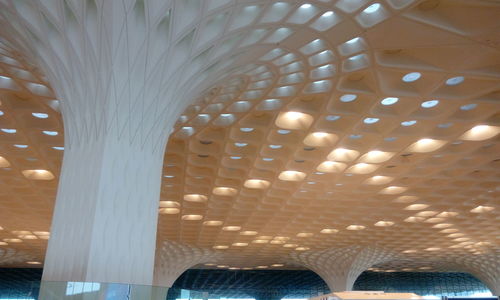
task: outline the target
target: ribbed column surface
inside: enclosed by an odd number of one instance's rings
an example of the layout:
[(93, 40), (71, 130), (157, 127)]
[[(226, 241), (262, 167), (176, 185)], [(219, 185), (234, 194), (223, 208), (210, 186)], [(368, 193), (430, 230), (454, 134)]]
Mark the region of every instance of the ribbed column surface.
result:
[(352, 291), (354, 283), (361, 273), (376, 264), (384, 262), (394, 257), (394, 254), (382, 248), (367, 246), (352, 246), (341, 248), (333, 248), (320, 251), (310, 251), (298, 254), (293, 254), (292, 257), (296, 262), (314, 271), (323, 278), (332, 292)]

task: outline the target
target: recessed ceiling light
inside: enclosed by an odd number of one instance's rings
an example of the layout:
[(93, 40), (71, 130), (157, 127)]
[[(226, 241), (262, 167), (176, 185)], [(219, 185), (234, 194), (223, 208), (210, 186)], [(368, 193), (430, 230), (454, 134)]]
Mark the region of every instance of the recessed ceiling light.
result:
[(311, 249), (308, 247), (298, 247), (294, 249), (297, 251), (306, 251)]
[[(217, 245), (212, 248), (219, 250), (228, 249), (229, 247), (230, 246), (222, 245)], [(216, 266), (222, 268), (224, 267), (228, 267), (226, 266), (224, 266), (220, 265), (221, 266)]]
[(284, 112), (279, 114), (275, 122), (276, 126), (277, 126), (283, 129), (294, 130), (303, 130), (308, 128), (312, 123), (315, 119), (310, 115), (305, 113), (294, 111)]
[(197, 215), (193, 214), (191, 215), (183, 215), (181, 219), (184, 220), (194, 221), (198, 221), (204, 218), (203, 217), (202, 215)]
[(220, 226), (224, 223), (222, 221), (214, 220), (211, 220), (203, 222), (203, 225), (208, 226)]
[(269, 145), (269, 148), (274, 149), (279, 149), (283, 147), (282, 145), (277, 145), (271, 144), (273, 145)]
[(388, 227), (394, 225), (394, 222), (390, 221), (377, 221), (379, 222), (375, 223), (375, 226), (380, 227)]
[(470, 212), (475, 213), (482, 213), (491, 211), (495, 209), (494, 207), (490, 206), (477, 206), (477, 207), (470, 210)]
[(298, 171), (294, 171), (290, 170), (291, 171), (285, 171), (281, 172), (278, 178), (281, 180), (286, 181), (299, 181), (303, 180), (306, 176), (306, 174), (302, 172)]
[(241, 230), (241, 226), (226, 226), (222, 228), (222, 230), (227, 231), (237, 231)]
[(64, 147), (57, 146), (53, 146), (55, 147), (52, 147), (52, 149), (60, 151), (63, 151), (64, 149)]
[(412, 72), (403, 76), (402, 79), (405, 82), (413, 82), (417, 80), (421, 77), (421, 73), (417, 72)]
[(180, 213), (180, 209), (178, 208), (160, 208), (159, 211), (160, 214), (164, 214), (171, 215)]
[(332, 161), (347, 162), (353, 161), (355, 159), (359, 156), (359, 152), (358, 151), (344, 148), (338, 148), (329, 153), (328, 157), (327, 155), (327, 159)]
[(301, 5), (300, 8), (303, 9), (308, 9), (312, 7), (312, 5), (308, 3), (305, 3)]
[(341, 96), (340, 99), (341, 102), (351, 102), (357, 99), (357, 95), (351, 94), (345, 94)]
[(253, 240), (252, 243), (259, 244), (265, 244), (269, 243), (269, 240), (257, 239), (255, 240)]
[(243, 143), (238, 142), (234, 143), (236, 145), (234, 146), (240, 147), (244, 147), (248, 145), (247, 143)]
[(295, 236), (300, 237), (311, 237), (315, 234), (311, 233), (299, 233)]
[(495, 126), (483, 125), (477, 125), (472, 128), (463, 134), (460, 138), (463, 140), (476, 141), (480, 141), (492, 138), (499, 134), (500, 132), (500, 127)]
[(191, 202), (205, 202), (208, 200), (207, 196), (199, 194), (187, 194), (182, 198), (186, 201)]
[(447, 141), (424, 138), (414, 143), (407, 148), (408, 151), (422, 153), (431, 152), (436, 150), (440, 148), (445, 145)]
[(374, 3), (372, 4), (363, 10), (364, 13), (369, 14), (374, 13), (378, 10), (380, 9), (381, 5), (378, 3)]
[(257, 235), (259, 233), (256, 231), (243, 231), (238, 234), (242, 235), (249, 236)]
[(233, 196), (237, 194), (239, 192), (235, 189), (230, 187), (217, 187), (213, 189), (213, 193), (216, 195), (223, 196)]
[(338, 230), (336, 229), (324, 228), (326, 229), (322, 229), (320, 232), (320, 233), (325, 234), (333, 234), (338, 232)]
[(358, 230), (362, 230), (366, 228), (365, 226), (361, 225), (350, 225), (345, 228), (348, 230), (356, 231)]
[(328, 173), (340, 173), (348, 166), (344, 163), (332, 161), (326, 161), (322, 163), (317, 167), (317, 169), (318, 171)]
[(269, 187), (270, 186), (270, 182), (266, 180), (256, 179), (249, 179), (245, 181), (244, 185), (246, 188), (257, 189), (264, 189)]
[(413, 204), (408, 206), (404, 209), (407, 210), (422, 210), (429, 207), (429, 205), (425, 204)]
[(243, 158), (240, 156), (230, 156), (230, 159), (234, 160), (238, 160)]
[(23, 170), (22, 173), (26, 178), (34, 180), (51, 180), (55, 178), (55, 177), (50, 171), (46, 170), (36, 169), (38, 170)]
[(361, 174), (367, 174), (375, 171), (379, 166), (379, 165), (374, 164), (362, 163), (358, 163), (354, 165), (353, 165), (345, 171), (348, 173)]
[(458, 77), (453, 77), (446, 80), (446, 85), (452, 86), (457, 85), (463, 82), (464, 81), (464, 77), (462, 76), (456, 76)]
[(159, 207), (162, 208), (172, 208), (172, 207), (176, 208), (180, 207), (180, 203), (175, 201), (160, 201), (160, 203)]
[(40, 265), (43, 263), (36, 261), (28, 261), (25, 263), (32, 265)]
[(239, 247), (243, 247), (248, 246), (248, 243), (238, 242), (237, 243), (233, 243), (232, 246)]
[(360, 162), (369, 163), (381, 163), (386, 161), (390, 159), (394, 156), (395, 152), (387, 152), (375, 150), (368, 152), (362, 156), (359, 160)]
[(252, 132), (254, 129), (255, 128), (243, 127), (245, 128), (240, 128), (240, 131), (248, 133), (248, 132)]
[(430, 101), (426, 101), (421, 103), (421, 107), (426, 108), (430, 108), (434, 107), (439, 104), (439, 100), (428, 100)]
[(28, 145), (18, 144), (14, 144), (13, 146), (17, 148), (23, 149), (28, 148)]
[(262, 158), (263, 161), (265, 161), (269, 162), (274, 160), (274, 158)]

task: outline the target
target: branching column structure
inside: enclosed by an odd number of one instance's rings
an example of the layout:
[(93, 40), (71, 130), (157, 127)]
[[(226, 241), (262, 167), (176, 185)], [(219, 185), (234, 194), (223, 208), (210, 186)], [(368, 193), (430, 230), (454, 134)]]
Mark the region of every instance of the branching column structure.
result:
[(188, 269), (198, 264), (217, 261), (221, 257), (221, 253), (205, 249), (193, 247), (170, 241), (164, 241), (158, 246), (156, 258), (154, 277), (154, 285), (156, 286), (171, 287), (179, 276)]
[(351, 291), (356, 280), (362, 272), (376, 264), (385, 262), (394, 258), (394, 254), (382, 248), (374, 247), (352, 246), (343, 248), (332, 248), (320, 251), (310, 251), (302, 253), (296, 253), (292, 254), (292, 258), (298, 263), (314, 271), (323, 278), (332, 292)]
[[(61, 282), (65, 281), (115, 283), (151, 286), (153, 282), (158, 206), (164, 150), (170, 129), (185, 105), (181, 93), (183, 73), (178, 69), (189, 60), (190, 42), (171, 45), (171, 2), (165, 1), (25, 1), (2, 2), (1, 10), (12, 22), (12, 27), (25, 51), (36, 57), (61, 103), (65, 129), (65, 151), (50, 239), (46, 257), (43, 278), (43, 282)], [(43, 286), (41, 299), (60, 299), (56, 296), (66, 287), (60, 284), (61, 290), (44, 295)], [(183, 31), (182, 22), (178, 20), (178, 31)]]
[(482, 254), (476, 255), (472, 257), (464, 257), (460, 259), (456, 259), (455, 261), (450, 263), (450, 265), (456, 264), (456, 268), (462, 271), (468, 272), (476, 277), (484, 283), (490, 290), (492, 294), (496, 296), (500, 296), (500, 253), (490, 253), (488, 254)]

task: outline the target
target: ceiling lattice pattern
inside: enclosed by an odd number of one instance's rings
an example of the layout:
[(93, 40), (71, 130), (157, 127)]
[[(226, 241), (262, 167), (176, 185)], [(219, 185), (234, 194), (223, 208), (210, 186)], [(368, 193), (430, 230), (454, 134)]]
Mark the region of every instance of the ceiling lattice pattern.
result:
[[(177, 23), (171, 39), (185, 46), (190, 55), (181, 61), (191, 64), (197, 61), (203, 66), (186, 72), (197, 78), (186, 82), (179, 97), (191, 103), (179, 118), (170, 137), (164, 161), (158, 241), (171, 241), (197, 249), (223, 253), (223, 260), (208, 261), (209, 267), (232, 268), (301, 268), (290, 256), (333, 248), (360, 246), (380, 246), (399, 254), (395, 260), (374, 267), (378, 271), (395, 270), (456, 269), (456, 265), (498, 256), (499, 238), (498, 220), (499, 202), (500, 63), (498, 29), (499, 4), (489, 1), (463, 1), (441, 0), (413, 1), (324, 0), (304, 2), (290, 1), (203, 1), (185, 1), (186, 7), (174, 6), (170, 12), (196, 18), (196, 24)], [(58, 104), (47, 81), (33, 62), (27, 62), (2, 30), (0, 49), (0, 185), (0, 248), (31, 257), (14, 261), (16, 266), (43, 261), (63, 150), (63, 129)]]

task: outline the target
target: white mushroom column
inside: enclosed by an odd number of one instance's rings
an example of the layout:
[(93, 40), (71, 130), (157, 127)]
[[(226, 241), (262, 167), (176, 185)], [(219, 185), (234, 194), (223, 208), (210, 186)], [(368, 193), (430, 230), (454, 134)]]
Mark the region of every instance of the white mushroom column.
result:
[(500, 253), (488, 253), (486, 254), (482, 254), (470, 256), (465, 256), (461, 259), (457, 259), (450, 264), (455, 265), (457, 269), (467, 272), (473, 275), (483, 282), (490, 290), (492, 294), (496, 296), (500, 296)]
[[(20, 37), (20, 42), (38, 61), (61, 102), (65, 128), (65, 152), (48, 248), (45, 261), (40, 299), (64, 299), (65, 295), (86, 292), (102, 293), (101, 300), (116, 294), (115, 299), (150, 299), (154, 265), (158, 206), (164, 150), (169, 132), (184, 106), (180, 96), (172, 97), (183, 73), (177, 70), (187, 58), (184, 44), (172, 50), (169, 35), (170, 14), (168, 1), (152, 1), (146, 4), (141, 1), (9, 1), (1, 10), (9, 16)], [(74, 286), (86, 288), (72, 290), (66, 282), (92, 282), (96, 284), (79, 284)]]
[(357, 246), (352, 246), (343, 248), (332, 248), (320, 251), (311, 251), (300, 253), (296, 253), (292, 254), (292, 258), (298, 263), (316, 272), (319, 276), (323, 278), (332, 292), (351, 291), (356, 280), (362, 272), (374, 265), (380, 263), (390, 260), (394, 257), (394, 254), (382, 248)]
[(163, 241), (157, 248), (154, 275), (154, 285), (156, 286), (171, 287), (179, 276), (190, 268), (196, 265), (211, 262), (216, 262), (221, 259), (222, 253), (202, 248), (194, 247), (171, 241)]

